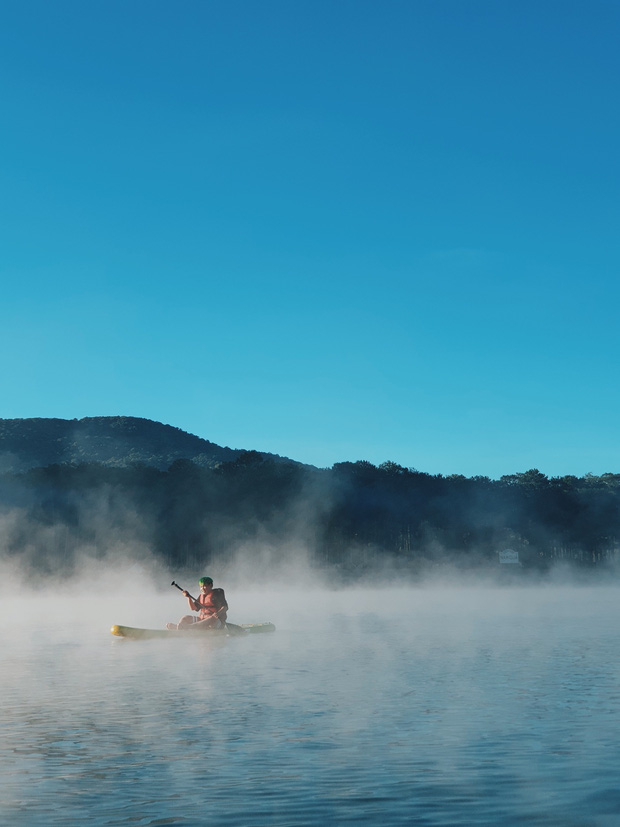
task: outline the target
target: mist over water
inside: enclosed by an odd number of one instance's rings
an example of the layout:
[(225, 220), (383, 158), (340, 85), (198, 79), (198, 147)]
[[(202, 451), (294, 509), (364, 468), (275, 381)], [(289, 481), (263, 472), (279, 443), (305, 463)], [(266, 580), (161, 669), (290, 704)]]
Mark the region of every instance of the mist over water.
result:
[(116, 575), (93, 571), (83, 580), (59, 584), (56, 596), (43, 592), (43, 604), (33, 604), (39, 582), (12, 591), (5, 576), (1, 612), (4, 629), (0, 758), (0, 823), (10, 825), (202, 825), (314, 825), (330, 823), (452, 825), (480, 824), (617, 825), (620, 806), (616, 775), (620, 764), (620, 671), (617, 664), (618, 588), (603, 585), (545, 584), (512, 587), (437, 582), (416, 587), (342, 590), (306, 585), (215, 582), (226, 588), (233, 623), (274, 621), (276, 633), (240, 638), (123, 641), (108, 634), (112, 623), (158, 628), (184, 614), (186, 603), (167, 577), (130, 567)]

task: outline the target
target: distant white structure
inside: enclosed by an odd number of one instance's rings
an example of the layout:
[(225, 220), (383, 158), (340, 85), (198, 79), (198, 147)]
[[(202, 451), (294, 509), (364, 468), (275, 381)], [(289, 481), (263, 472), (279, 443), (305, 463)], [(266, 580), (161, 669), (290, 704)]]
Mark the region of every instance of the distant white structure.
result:
[(520, 565), (519, 559), (519, 555), (517, 551), (510, 549), (506, 549), (499, 552), (499, 563), (503, 565)]

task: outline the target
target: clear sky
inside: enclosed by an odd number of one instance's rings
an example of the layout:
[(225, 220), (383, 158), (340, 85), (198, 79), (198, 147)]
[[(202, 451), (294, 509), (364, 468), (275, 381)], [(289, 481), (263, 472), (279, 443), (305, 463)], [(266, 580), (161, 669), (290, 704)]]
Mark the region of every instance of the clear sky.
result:
[(619, 175), (620, 3), (610, 0), (181, 0), (1, 0), (0, 5), (0, 417), (142, 416), (179, 427), (221, 445), (273, 452), (326, 468), (339, 461), (392, 461), (430, 473), (500, 476), (535, 467), (549, 475), (620, 472), (620, 318)]

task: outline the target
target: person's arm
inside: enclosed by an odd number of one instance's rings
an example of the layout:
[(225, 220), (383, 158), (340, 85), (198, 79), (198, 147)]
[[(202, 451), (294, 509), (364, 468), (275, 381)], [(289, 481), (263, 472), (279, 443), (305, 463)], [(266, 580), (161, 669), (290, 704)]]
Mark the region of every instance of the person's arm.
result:
[(220, 589), (218, 591), (216, 600), (217, 604), (217, 609), (215, 613), (220, 619), (225, 620), (227, 616), (228, 604), (226, 600), (224, 591)]
[(187, 590), (183, 591), (184, 596), (186, 596), (188, 600), (189, 608), (193, 611), (200, 611), (201, 606), (191, 596)]

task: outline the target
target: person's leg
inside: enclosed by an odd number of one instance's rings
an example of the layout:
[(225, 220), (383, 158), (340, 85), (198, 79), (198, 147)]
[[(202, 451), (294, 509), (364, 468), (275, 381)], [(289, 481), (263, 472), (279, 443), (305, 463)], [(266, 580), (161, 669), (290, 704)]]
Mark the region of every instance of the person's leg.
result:
[(196, 623), (198, 619), (194, 616), (186, 615), (181, 618), (178, 623), (177, 626), (178, 629), (182, 629), (190, 627)]
[(209, 617), (202, 620), (198, 620), (194, 623), (195, 628), (208, 629), (216, 629), (224, 627), (222, 623), (217, 617)]

